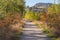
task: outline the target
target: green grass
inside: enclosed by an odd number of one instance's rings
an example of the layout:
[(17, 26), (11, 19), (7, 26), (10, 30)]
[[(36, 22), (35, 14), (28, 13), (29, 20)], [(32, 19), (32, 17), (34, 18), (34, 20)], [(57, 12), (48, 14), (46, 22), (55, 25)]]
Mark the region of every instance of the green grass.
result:
[(57, 38), (52, 38), (52, 40), (57, 40)]

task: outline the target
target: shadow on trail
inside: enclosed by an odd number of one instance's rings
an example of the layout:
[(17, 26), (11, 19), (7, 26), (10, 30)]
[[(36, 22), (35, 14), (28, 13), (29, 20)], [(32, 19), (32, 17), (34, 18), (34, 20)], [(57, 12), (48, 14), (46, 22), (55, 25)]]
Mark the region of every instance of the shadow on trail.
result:
[(43, 31), (39, 29), (36, 25), (31, 22), (25, 22), (25, 25), (24, 26), (22, 35), (21, 40), (51, 40), (47, 35), (43, 33)]

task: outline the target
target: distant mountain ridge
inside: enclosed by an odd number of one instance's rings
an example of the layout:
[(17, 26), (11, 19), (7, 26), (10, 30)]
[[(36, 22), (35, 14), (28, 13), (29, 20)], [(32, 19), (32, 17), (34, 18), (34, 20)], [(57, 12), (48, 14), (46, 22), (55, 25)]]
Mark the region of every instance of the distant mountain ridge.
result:
[(53, 4), (51, 3), (38, 3), (33, 6), (29, 8), (31, 9), (31, 10), (35, 12), (39, 12), (42, 11), (43, 8), (47, 8), (46, 9)]
[(45, 6), (52, 5), (52, 3), (38, 3), (33, 6), (33, 7), (38, 6), (36, 7), (41, 6)]

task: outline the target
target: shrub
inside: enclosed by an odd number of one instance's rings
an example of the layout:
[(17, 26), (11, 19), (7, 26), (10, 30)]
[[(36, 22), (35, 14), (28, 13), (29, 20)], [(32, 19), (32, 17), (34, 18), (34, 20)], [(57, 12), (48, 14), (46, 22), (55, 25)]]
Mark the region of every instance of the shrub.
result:
[(19, 36), (22, 29), (21, 30), (22, 26), (21, 28), (22, 25), (22, 21), (21, 23), (22, 16), (24, 9), (24, 0), (0, 0), (0, 40), (17, 40), (21, 37)]
[(60, 37), (60, 13), (59, 8), (60, 10), (58, 3), (56, 6), (55, 4), (49, 7), (47, 12), (46, 13), (41, 15), (40, 17), (42, 18), (40, 19), (46, 22), (48, 26), (44, 28), (47, 28), (47, 31), (48, 29), (50, 33), (57, 37)]
[(21, 24), (22, 24), (20, 16), (21, 15), (17, 13), (15, 14), (11, 14), (13, 15), (7, 14), (6, 17), (2, 20), (0, 20), (0, 40), (19, 40), (17, 39), (21, 37), (19, 36), (21, 32), (22, 28), (21, 30), (22, 26)]

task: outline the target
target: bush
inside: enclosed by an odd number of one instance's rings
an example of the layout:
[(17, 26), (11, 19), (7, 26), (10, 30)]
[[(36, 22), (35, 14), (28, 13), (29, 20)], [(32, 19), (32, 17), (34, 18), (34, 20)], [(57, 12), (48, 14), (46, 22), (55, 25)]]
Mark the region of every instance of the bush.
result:
[(3, 20), (0, 20), (0, 40), (17, 40), (21, 37), (19, 36), (22, 30), (22, 24), (21, 20), (20, 15), (19, 13), (17, 13), (10, 15), (11, 14), (6, 14), (6, 15)]
[(16, 40), (20, 39), (20, 36), (19, 36), (21, 32), (22, 28), (22, 21), (21, 23), (22, 16), (24, 9), (24, 0), (0, 0), (0, 40)]
[[(53, 7), (49, 7), (48, 10), (48, 12), (44, 15), (46, 15), (45, 20), (46, 18), (45, 22), (47, 23), (48, 27), (47, 28), (51, 34), (52, 34), (57, 37), (60, 37), (60, 15), (58, 9), (58, 7), (56, 6), (51, 6)], [(55, 8), (56, 8), (56, 9), (55, 10)]]
[(53, 6), (49, 7), (47, 12), (40, 16), (42, 18), (40, 19), (46, 22), (48, 26), (44, 28), (48, 28), (46, 29), (52, 34), (57, 37), (60, 37), (60, 13), (58, 5), (56, 5), (54, 4)]
[[(53, 15), (50, 15), (50, 17), (48, 17), (47, 21), (48, 19), (47, 23), (48, 21), (48, 26), (51, 26), (49, 28), (51, 33), (59, 37), (60, 35), (60, 31), (59, 33), (60, 29), (60, 15), (59, 17), (60, 14), (57, 15), (57, 14)], [(54, 30), (54, 31), (53, 32), (53, 30)]]

